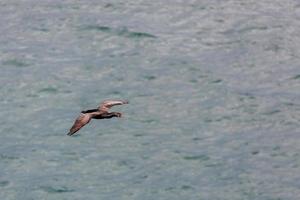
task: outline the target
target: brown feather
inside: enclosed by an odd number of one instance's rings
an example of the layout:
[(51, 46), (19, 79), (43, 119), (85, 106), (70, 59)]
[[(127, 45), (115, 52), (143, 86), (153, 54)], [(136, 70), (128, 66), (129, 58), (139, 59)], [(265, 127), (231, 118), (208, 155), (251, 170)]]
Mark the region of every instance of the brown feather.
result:
[(116, 105), (128, 104), (129, 103), (128, 101), (116, 100), (107, 100), (105, 101), (104, 101), (100, 104), (98, 108), (100, 112), (101, 111), (106, 112), (112, 107)]
[(88, 123), (89, 123), (89, 122), (91, 119), (91, 115), (87, 113), (88, 114), (85, 114), (81, 113), (80, 115), (75, 121), (68, 134), (69, 135), (73, 135), (75, 133)]

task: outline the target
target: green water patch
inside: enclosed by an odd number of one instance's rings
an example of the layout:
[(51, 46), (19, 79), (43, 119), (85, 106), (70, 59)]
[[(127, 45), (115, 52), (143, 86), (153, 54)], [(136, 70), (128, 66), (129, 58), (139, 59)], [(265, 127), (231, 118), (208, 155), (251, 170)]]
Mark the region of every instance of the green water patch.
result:
[(33, 98), (40, 97), (38, 95), (34, 94), (27, 94), (26, 97)]
[(190, 83), (198, 83), (198, 80), (194, 79), (189, 80)]
[(110, 3), (106, 3), (104, 6), (104, 8), (110, 8), (114, 7), (114, 4)]
[(236, 28), (224, 31), (225, 32), (221, 32), (225, 35), (233, 35), (234, 33), (238, 33), (243, 34), (255, 31), (263, 31), (268, 30), (268, 27), (266, 26), (247, 26), (242, 28), (236, 29)]
[(36, 27), (32, 28), (32, 30), (40, 32), (42, 32), (46, 33), (50, 31), (50, 29), (49, 28), (41, 27)]
[(297, 75), (291, 78), (294, 79), (300, 79), (300, 74)]
[(282, 112), (280, 110), (276, 109), (262, 113), (264, 115), (272, 115)]
[(218, 79), (211, 81), (211, 83), (221, 83), (223, 81), (221, 79)]
[(46, 87), (39, 90), (38, 93), (56, 93), (59, 91), (54, 87), (53, 87), (49, 86), (51, 87)]
[(113, 95), (120, 95), (121, 93), (122, 92), (118, 91), (115, 90), (110, 93)]
[(128, 32), (130, 31), (126, 32), (127, 36), (127, 37), (138, 38), (157, 38), (156, 36), (148, 33), (138, 32)]
[(281, 149), (280, 146), (275, 146), (271, 149), (274, 151), (277, 151)]
[(260, 151), (259, 150), (255, 150), (251, 152), (252, 155), (256, 155), (260, 153)]
[(166, 191), (172, 191), (177, 189), (174, 187), (169, 187), (164, 190)]
[(155, 35), (143, 32), (139, 32), (131, 31), (126, 28), (112, 28), (107, 26), (93, 25), (88, 25), (80, 28), (81, 30), (90, 31), (98, 31), (111, 34), (114, 35), (126, 37), (131, 38), (158, 38)]
[(205, 155), (204, 155), (197, 155), (193, 156), (184, 156), (183, 158), (186, 160), (195, 160), (206, 161), (211, 159), (207, 156)]
[(167, 191), (174, 191), (179, 189), (184, 191), (188, 190), (192, 190), (194, 188), (192, 186), (186, 185), (181, 185), (183, 186), (175, 187), (169, 187), (164, 190)]
[(194, 72), (199, 71), (200, 71), (199, 67), (197, 67), (193, 66), (188, 69), (191, 71), (196, 71)]
[(193, 136), (192, 141), (201, 141), (207, 139), (209, 137), (194, 137)]
[(152, 123), (158, 122), (158, 120), (154, 119), (146, 119), (142, 120), (139, 120), (140, 122), (149, 124)]
[(144, 79), (149, 80), (155, 80), (156, 78), (156, 76), (151, 75), (148, 75), (144, 76)]
[(202, 140), (202, 139), (198, 137), (195, 137), (191, 139), (194, 141), (198, 141)]
[(2, 62), (3, 66), (4, 65), (19, 67), (26, 67), (30, 65), (24, 61), (19, 59), (13, 58), (14, 59), (9, 59)]
[(187, 185), (185, 185), (181, 186), (181, 189), (184, 190), (188, 190), (193, 189), (191, 186)]
[(0, 154), (0, 162), (1, 160), (3, 161), (14, 160), (19, 158), (15, 156), (4, 155), (6, 154)]
[(215, 162), (211, 162), (204, 165), (204, 166), (208, 168), (216, 168), (222, 166), (222, 163)]
[(93, 71), (94, 70), (94, 66), (90, 65), (86, 65), (85, 67), (84, 65), (84, 69), (88, 71)]
[(142, 137), (146, 135), (144, 134), (137, 133), (139, 134), (134, 134), (135, 137)]
[(62, 92), (66, 94), (72, 93), (72, 91), (70, 90), (63, 90)]
[(80, 29), (85, 30), (94, 30), (104, 32), (112, 32), (112, 29), (109, 27), (105, 26), (91, 25), (87, 25), (89, 26), (85, 26)]
[(281, 157), (279, 156), (283, 157), (287, 157), (288, 156), (286, 152), (282, 152), (281, 149), (281, 147), (277, 145), (273, 147), (272, 150), (271, 154), (269, 154), (273, 157)]
[(0, 181), (0, 187), (4, 187), (8, 185), (9, 183), (9, 181)]
[(69, 189), (68, 188), (63, 186), (64, 187), (59, 187), (45, 186), (41, 186), (40, 189), (48, 193), (63, 193), (68, 192), (72, 192), (75, 190)]

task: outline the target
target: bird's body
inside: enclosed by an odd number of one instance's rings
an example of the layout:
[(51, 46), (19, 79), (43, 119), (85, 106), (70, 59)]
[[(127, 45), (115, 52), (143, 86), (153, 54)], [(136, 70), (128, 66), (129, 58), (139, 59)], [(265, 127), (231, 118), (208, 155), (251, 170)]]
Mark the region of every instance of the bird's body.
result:
[(128, 101), (114, 100), (107, 100), (105, 101), (104, 101), (99, 105), (97, 109), (93, 109), (89, 110), (81, 111), (81, 113), (77, 118), (74, 123), (69, 132), (68, 135), (72, 135), (78, 131), (84, 126), (88, 123), (89, 123), (91, 119), (106, 119), (116, 117), (121, 117), (122, 115), (121, 113), (117, 112), (108, 112), (111, 107), (117, 105), (127, 104), (129, 103)]

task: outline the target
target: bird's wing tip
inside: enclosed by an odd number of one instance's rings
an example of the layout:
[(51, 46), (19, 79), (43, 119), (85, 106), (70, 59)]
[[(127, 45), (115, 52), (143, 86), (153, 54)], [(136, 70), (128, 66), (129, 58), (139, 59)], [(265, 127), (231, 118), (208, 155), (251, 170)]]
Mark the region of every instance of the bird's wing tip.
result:
[(66, 134), (69, 136), (72, 136), (72, 133), (70, 132)]

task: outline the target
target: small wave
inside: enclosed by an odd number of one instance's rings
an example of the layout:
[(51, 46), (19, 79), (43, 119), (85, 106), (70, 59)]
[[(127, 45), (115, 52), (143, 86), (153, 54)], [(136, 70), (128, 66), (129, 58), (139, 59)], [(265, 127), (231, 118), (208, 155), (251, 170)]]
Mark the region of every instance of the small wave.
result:
[(221, 83), (223, 81), (220, 79), (215, 79), (217, 80), (214, 80), (210, 83)]
[(181, 189), (184, 190), (188, 190), (193, 189), (191, 186), (187, 185), (185, 185), (181, 186)]
[(156, 36), (148, 33), (138, 32), (128, 32), (128, 36), (127, 34), (128, 37), (141, 38), (158, 38)]
[(46, 192), (51, 193), (61, 193), (68, 192), (72, 192), (75, 190), (69, 189), (68, 188), (63, 186), (64, 187), (59, 187), (45, 186), (41, 186), (40, 189)]
[(25, 67), (29, 66), (29, 64), (21, 60), (17, 59), (9, 59), (7, 60), (2, 62), (3, 65), (15, 66), (16, 67)]
[(0, 160), (5, 160), (3, 161), (12, 160), (18, 159), (18, 157), (12, 156), (1, 154), (0, 155)]
[(183, 158), (186, 160), (197, 160), (206, 161), (210, 159), (208, 156), (204, 155), (197, 155), (195, 156), (184, 156)]
[(37, 92), (40, 93), (57, 93), (58, 91), (56, 88), (52, 87), (46, 87), (41, 89)]
[(263, 31), (268, 30), (268, 27), (266, 26), (246, 26), (246, 27), (231, 29), (221, 32), (222, 34), (227, 35), (232, 35), (233, 33), (237, 33), (242, 34), (254, 31)]
[(146, 119), (142, 120), (137, 120), (143, 123), (149, 124), (158, 122), (158, 120), (154, 119)]
[(242, 33), (254, 31), (263, 31), (268, 29), (268, 27), (266, 26), (251, 26), (243, 28), (237, 31), (240, 33)]
[(147, 75), (143, 77), (147, 80), (155, 80), (156, 78), (156, 76), (151, 75)]
[(0, 187), (4, 187), (8, 185), (9, 183), (9, 181), (0, 181)]
[(85, 26), (80, 29), (85, 30), (94, 30), (106, 32), (110, 32), (113, 30), (109, 27), (105, 26), (89, 25), (87, 26)]
[(300, 74), (297, 75), (291, 78), (294, 79), (300, 79)]
[(273, 115), (281, 112), (282, 111), (278, 109), (274, 109), (274, 110), (267, 111), (262, 114), (264, 115)]
[(89, 30), (100, 31), (105, 33), (109, 33), (115, 35), (131, 38), (158, 38), (155, 35), (143, 32), (140, 32), (130, 31), (126, 28), (113, 28), (106, 26), (92, 25), (88, 25), (80, 28), (82, 30)]

